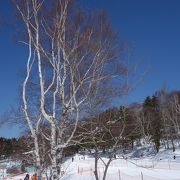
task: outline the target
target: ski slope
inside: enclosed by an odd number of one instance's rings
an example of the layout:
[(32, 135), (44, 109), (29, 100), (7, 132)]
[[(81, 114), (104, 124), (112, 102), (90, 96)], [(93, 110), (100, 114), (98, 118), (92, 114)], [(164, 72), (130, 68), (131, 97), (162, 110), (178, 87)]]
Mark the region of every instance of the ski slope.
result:
[[(176, 153), (172, 153), (172, 151), (163, 151), (159, 152), (156, 156), (152, 156), (148, 155), (149, 151), (146, 155), (146, 151), (143, 151), (145, 156), (146, 157), (138, 158), (134, 157), (135, 152), (127, 155), (127, 160), (123, 159), (120, 155), (116, 157), (118, 158), (111, 163), (107, 173), (107, 180), (180, 180), (180, 152), (176, 150)], [(63, 166), (64, 176), (63, 174), (62, 180), (95, 180), (93, 170), (94, 172), (94, 158), (86, 155), (75, 154), (74, 159), (72, 163), (72, 158), (67, 159)], [(0, 178), (6, 180), (19, 180), (24, 178), (26, 174), (22, 174), (16, 176), (10, 177)], [(99, 162), (98, 167), (98, 173), (101, 180), (103, 176), (104, 166), (102, 162)], [(108, 161), (104, 156), (103, 161)], [(174, 154), (177, 157), (174, 160)]]

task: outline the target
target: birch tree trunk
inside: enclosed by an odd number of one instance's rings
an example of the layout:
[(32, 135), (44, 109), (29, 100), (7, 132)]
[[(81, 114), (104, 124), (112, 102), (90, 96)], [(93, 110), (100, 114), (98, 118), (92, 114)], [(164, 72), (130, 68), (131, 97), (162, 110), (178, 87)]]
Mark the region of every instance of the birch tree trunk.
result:
[(58, 178), (57, 163), (57, 157), (56, 153), (57, 155), (56, 146), (56, 127), (54, 123), (52, 123), (51, 126), (51, 154), (52, 158), (51, 156), (52, 160), (52, 174), (53, 178), (52, 176), (53, 180), (59, 179)]

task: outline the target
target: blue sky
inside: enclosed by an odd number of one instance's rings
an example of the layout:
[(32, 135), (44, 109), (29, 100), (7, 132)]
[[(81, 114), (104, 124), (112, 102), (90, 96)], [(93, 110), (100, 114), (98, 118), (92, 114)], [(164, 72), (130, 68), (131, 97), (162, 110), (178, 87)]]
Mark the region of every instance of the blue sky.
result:
[[(151, 95), (165, 84), (171, 90), (176, 89), (180, 89), (180, 0), (81, 0), (81, 4), (88, 9), (105, 9), (113, 23), (114, 28), (118, 30), (122, 38), (130, 44), (136, 44), (136, 48), (134, 50), (133, 60), (135, 64), (140, 62), (139, 71), (139, 77), (144, 71), (148, 71), (148, 73), (144, 79), (132, 93), (129, 98), (129, 101), (135, 101), (142, 102), (146, 96)], [(13, 17), (13, 9), (10, 0), (0, 0), (0, 17), (3, 17), (8, 23), (8, 25), (0, 27), (0, 107), (0, 113), (1, 113), (7, 110), (10, 105), (14, 106), (17, 104), (18, 96), (18, 92), (21, 82), (20, 73), (25, 66), (26, 55), (24, 46), (21, 44), (14, 41), (13, 36), (15, 29), (10, 25)], [(6, 136), (8, 137), (17, 136), (19, 131), (17, 128), (2, 127), (0, 130), (0, 136)]]

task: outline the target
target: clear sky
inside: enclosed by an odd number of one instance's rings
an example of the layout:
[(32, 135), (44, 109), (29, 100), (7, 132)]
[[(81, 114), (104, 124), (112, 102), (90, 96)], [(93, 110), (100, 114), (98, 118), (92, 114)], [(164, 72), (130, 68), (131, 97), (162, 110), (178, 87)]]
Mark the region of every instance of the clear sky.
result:
[[(171, 90), (180, 89), (180, 0), (81, 0), (82, 5), (90, 9), (105, 9), (111, 18), (114, 28), (118, 30), (123, 38), (125, 40), (130, 44), (136, 44), (133, 60), (135, 63), (140, 62), (139, 72), (149, 71), (144, 79), (132, 93), (129, 98), (130, 101), (142, 102), (146, 96), (151, 95), (165, 84)], [(4, 112), (11, 106), (15, 106), (18, 99), (18, 89), (20, 88), (21, 82), (20, 73), (25, 66), (26, 56), (25, 49), (23, 45), (14, 41), (13, 38), (13, 34), (15, 30), (11, 24), (13, 16), (12, 4), (11, 4), (10, 0), (0, 0), (0, 16), (9, 24), (0, 27), (0, 113)], [(17, 128), (12, 128), (0, 127), (0, 136), (4, 136), (8, 137), (17, 136), (19, 131)]]

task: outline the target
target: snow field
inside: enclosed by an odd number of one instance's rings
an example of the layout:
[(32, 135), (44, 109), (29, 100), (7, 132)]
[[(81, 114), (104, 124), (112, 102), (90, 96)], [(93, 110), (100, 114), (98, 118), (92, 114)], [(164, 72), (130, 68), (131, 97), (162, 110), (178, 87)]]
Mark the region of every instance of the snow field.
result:
[[(152, 160), (148, 159), (136, 160), (127, 161), (123, 159), (118, 159), (114, 161), (113, 161), (108, 170), (107, 176), (107, 180), (180, 180), (180, 163), (174, 162), (157, 162), (155, 166), (150, 168), (147, 166), (152, 165)], [(77, 156), (74, 158), (74, 162), (71, 162), (71, 160), (68, 160), (65, 164), (64, 168), (66, 172), (63, 178), (63, 180), (94, 180), (94, 173), (93, 175), (94, 167), (93, 169), (94, 163), (94, 159), (86, 156), (85, 160), (82, 159)], [(104, 168), (103, 164), (99, 162), (98, 167), (98, 172), (100, 179), (102, 179)], [(149, 168), (140, 167), (140, 166), (144, 166)], [(104, 158), (105, 161), (108, 160)], [(173, 167), (174, 167), (176, 168), (174, 170)], [(169, 164), (170, 166), (171, 168), (169, 168)]]
[[(120, 156), (115, 160), (111, 162), (110, 166), (108, 170), (106, 180), (180, 180), (180, 160), (179, 151), (176, 152), (176, 160), (173, 159), (173, 154), (168, 151), (161, 152), (154, 157), (150, 156), (145, 158), (133, 158), (128, 156), (127, 161)], [(94, 158), (86, 155), (85, 156), (78, 154), (74, 156), (72, 163), (72, 158), (67, 159), (63, 165), (62, 169), (64, 173), (62, 180), (95, 180), (94, 175)], [(26, 173), (11, 177), (2, 177), (7, 175), (2, 173), (7, 169), (2, 170), (0, 167), (0, 180), (17, 180), (24, 179)], [(104, 165), (99, 159), (98, 168), (98, 173), (101, 180), (102, 180), (104, 169)], [(103, 158), (104, 161), (107, 161), (109, 159)], [(6, 164), (10, 167), (10, 162)]]

